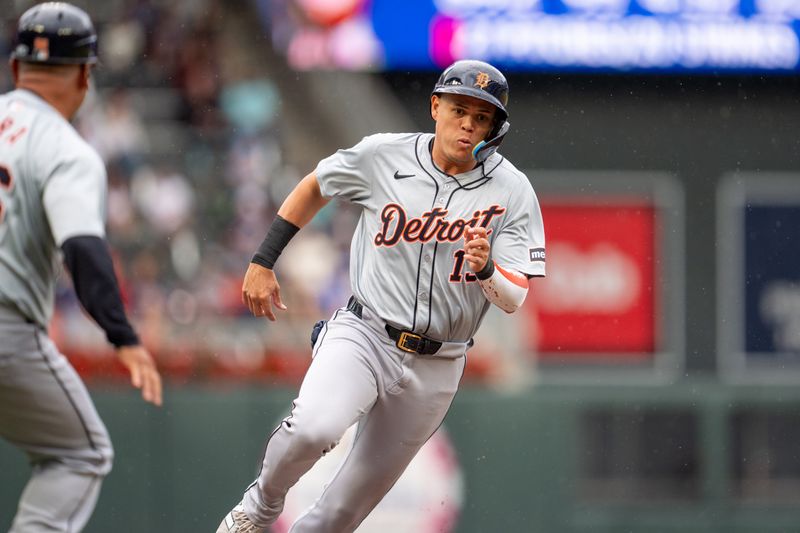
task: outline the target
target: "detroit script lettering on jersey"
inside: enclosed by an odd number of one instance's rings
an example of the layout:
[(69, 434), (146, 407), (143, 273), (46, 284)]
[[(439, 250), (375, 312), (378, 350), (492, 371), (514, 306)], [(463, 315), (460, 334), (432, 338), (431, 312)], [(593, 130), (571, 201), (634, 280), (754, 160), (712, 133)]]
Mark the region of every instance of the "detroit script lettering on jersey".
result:
[[(424, 213), (419, 217), (413, 217), (409, 218), (404, 208), (396, 203), (389, 203), (381, 210), (381, 230), (375, 235), (374, 242), (375, 246), (395, 246), (401, 239), (410, 243), (418, 242), (425, 243), (434, 239), (439, 242), (458, 242), (463, 236), (466, 228), (483, 227), (487, 228), (493, 219), (505, 212), (506, 208), (496, 204), (491, 206), (486, 209), (474, 211), (472, 218), (468, 219), (458, 218), (452, 221), (445, 218), (449, 211), (438, 207)], [(488, 229), (486, 234), (491, 234), (492, 230)]]
[(24, 126), (12, 131), (12, 127), (14, 126), (14, 120), (10, 117), (5, 117), (0, 120), (0, 137), (7, 133), (9, 134), (5, 136), (5, 140), (10, 144), (14, 143), (28, 130)]
[[(14, 120), (9, 115), (0, 119), (0, 141), (4, 141), (13, 144), (28, 130), (24, 126), (13, 130)], [(12, 173), (9, 168), (0, 161), (0, 189), (10, 191), (14, 182)], [(4, 221), (5, 209), (1, 198), (0, 200), (0, 222)]]

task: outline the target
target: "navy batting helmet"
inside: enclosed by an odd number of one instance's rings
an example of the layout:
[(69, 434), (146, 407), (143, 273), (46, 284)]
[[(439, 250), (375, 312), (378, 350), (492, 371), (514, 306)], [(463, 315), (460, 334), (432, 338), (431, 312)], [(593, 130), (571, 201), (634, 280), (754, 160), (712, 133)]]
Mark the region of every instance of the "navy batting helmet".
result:
[(508, 84), (504, 76), (498, 69), (487, 63), (475, 60), (460, 60), (447, 67), (440, 76), (433, 90), (433, 94), (440, 94), (445, 93), (466, 95), (481, 99), (492, 104), (498, 109), (501, 120), (505, 120), (508, 116), (506, 109), (509, 89)]
[(97, 35), (89, 15), (81, 9), (68, 3), (60, 2), (46, 2), (29, 8), (20, 18), (11, 57), (20, 61), (43, 64), (92, 64), (97, 62)]
[(484, 141), (475, 146), (473, 150), (473, 155), (477, 161), (482, 162), (496, 151), (510, 127), (507, 109), (509, 88), (505, 76), (497, 69), (486, 62), (475, 60), (459, 60), (445, 69), (440, 76), (431, 94), (437, 95), (444, 94), (456, 94), (474, 97), (490, 103), (496, 107), (495, 126)]

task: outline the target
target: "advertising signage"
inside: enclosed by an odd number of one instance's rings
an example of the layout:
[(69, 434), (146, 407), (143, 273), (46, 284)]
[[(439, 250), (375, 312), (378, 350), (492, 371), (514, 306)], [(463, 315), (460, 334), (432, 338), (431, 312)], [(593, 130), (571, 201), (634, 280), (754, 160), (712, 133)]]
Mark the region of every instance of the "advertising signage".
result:
[(289, 56), (290, 63), (297, 68), (341, 68), (357, 70), (437, 70), (456, 59), (473, 58), (487, 60), (506, 70), (551, 72), (587, 71), (604, 72), (725, 72), (792, 73), (800, 69), (800, 3), (796, 0), (404, 0), (350, 0), (334, 3), (323, 0), (305, 0), (296, 4), (306, 13), (300, 25), (297, 17), (271, 15), (271, 23)]
[(671, 175), (631, 172), (532, 172), (531, 176), (540, 202), (545, 225), (547, 256), (547, 277), (532, 282), (532, 297), (526, 299), (523, 310), (530, 330), (529, 349), (535, 355), (543, 378), (585, 379), (591, 381), (629, 381), (636, 376), (651, 382), (664, 382), (675, 378), (683, 367), (684, 350), (683, 313), (684, 300), (683, 259), (683, 204), (679, 186)]
[(729, 379), (746, 381), (760, 379), (771, 381), (800, 380), (800, 175), (735, 174), (723, 182), (719, 198), (718, 249), (718, 313), (719, 328), (718, 357), (720, 369)]
[(548, 276), (535, 284), (536, 297), (529, 299), (536, 307), (540, 324), (539, 350), (544, 358), (556, 356), (573, 357), (579, 354), (613, 353), (620, 357), (649, 358), (655, 352), (657, 314), (655, 306), (658, 289), (655, 274), (656, 247), (655, 208), (651, 201), (637, 197), (626, 199), (610, 199), (599, 205), (574, 200), (552, 199), (543, 196), (541, 200), (547, 235)]

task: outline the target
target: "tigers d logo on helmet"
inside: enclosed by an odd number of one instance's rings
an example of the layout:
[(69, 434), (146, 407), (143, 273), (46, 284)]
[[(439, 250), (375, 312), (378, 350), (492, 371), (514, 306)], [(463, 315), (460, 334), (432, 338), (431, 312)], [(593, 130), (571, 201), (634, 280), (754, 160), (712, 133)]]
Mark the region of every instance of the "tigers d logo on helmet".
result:
[(47, 61), (50, 55), (49, 46), (49, 37), (36, 37), (33, 41), (33, 45), (34, 53), (36, 60), (41, 61)]
[(485, 89), (491, 81), (489, 75), (483, 72), (479, 72), (476, 76), (474, 86), (475, 86), (481, 89)]

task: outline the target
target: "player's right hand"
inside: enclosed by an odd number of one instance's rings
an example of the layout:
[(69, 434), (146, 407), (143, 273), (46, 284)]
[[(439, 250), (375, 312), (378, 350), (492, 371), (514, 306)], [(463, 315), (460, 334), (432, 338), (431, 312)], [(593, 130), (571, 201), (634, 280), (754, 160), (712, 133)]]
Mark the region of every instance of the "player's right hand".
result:
[(242, 301), (249, 309), (254, 316), (265, 316), (272, 321), (276, 319), (272, 306), (282, 310), (288, 309), (282, 302), (280, 294), (280, 288), (273, 270), (264, 267), (255, 263), (250, 263), (244, 279), (242, 290)]
[(147, 349), (140, 345), (135, 345), (131, 346), (122, 346), (117, 348), (117, 354), (120, 360), (128, 370), (131, 376), (131, 382), (134, 387), (141, 389), (144, 400), (158, 406), (162, 406), (162, 383), (161, 378), (154, 361)]
[(465, 258), (470, 268), (474, 272), (480, 272), (486, 265), (490, 258), (491, 246), (488, 240), (488, 230), (484, 227), (478, 227), (474, 228), (467, 228), (464, 234), (464, 242)]

